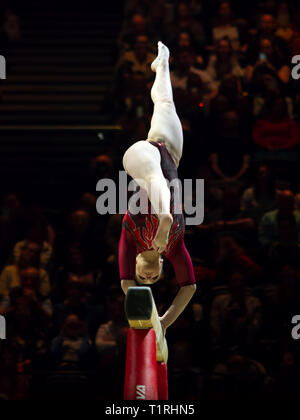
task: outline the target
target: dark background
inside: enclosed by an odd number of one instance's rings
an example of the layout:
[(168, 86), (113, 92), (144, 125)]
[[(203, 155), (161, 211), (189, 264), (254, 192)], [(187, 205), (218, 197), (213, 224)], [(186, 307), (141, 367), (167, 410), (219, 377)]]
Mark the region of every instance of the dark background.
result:
[[(96, 182), (105, 176), (117, 180), (123, 153), (135, 140), (146, 139), (152, 112), (150, 91), (154, 76), (149, 67), (157, 51), (157, 41), (161, 40), (169, 46), (171, 53), (170, 67), (176, 107), (183, 126), (185, 139), (184, 153), (179, 170), (180, 178), (205, 178), (205, 218), (202, 226), (187, 226), (186, 243), (193, 259), (198, 287), (192, 302), (175, 324), (168, 329), (170, 400), (255, 400), (294, 399), (299, 389), (299, 341), (291, 339), (292, 317), (300, 313), (299, 244), (300, 232), (299, 137), (299, 82), (291, 78), (291, 58), (300, 53), (300, 10), (297, 2), (196, 0), (192, 1), (112, 1), (105, 4), (94, 1), (8, 1), (0, 1), (0, 53), (7, 59), (7, 80), (0, 80), (0, 312), (7, 319), (7, 340), (0, 342), (0, 399), (70, 399), (93, 400), (122, 399), (127, 324), (125, 319), (117, 263), (117, 254), (122, 215), (101, 216), (96, 213)], [(166, 263), (163, 279), (152, 287), (159, 311), (164, 312), (178, 289), (171, 267)]]

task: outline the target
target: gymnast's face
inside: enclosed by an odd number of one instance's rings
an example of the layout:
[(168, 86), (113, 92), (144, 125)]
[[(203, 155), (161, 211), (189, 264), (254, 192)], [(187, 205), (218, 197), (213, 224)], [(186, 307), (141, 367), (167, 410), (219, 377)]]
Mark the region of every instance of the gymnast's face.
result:
[(163, 264), (163, 260), (160, 256), (160, 254), (156, 253), (156, 256), (150, 255), (146, 253), (141, 253), (137, 256), (136, 261), (136, 279), (139, 284), (148, 285), (156, 283), (160, 278), (162, 272)]

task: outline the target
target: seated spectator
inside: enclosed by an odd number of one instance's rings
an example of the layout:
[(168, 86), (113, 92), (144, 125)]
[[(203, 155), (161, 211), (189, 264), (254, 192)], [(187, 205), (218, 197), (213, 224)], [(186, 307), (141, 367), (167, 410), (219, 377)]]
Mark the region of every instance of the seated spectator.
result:
[(171, 78), (177, 105), (187, 108), (194, 104), (198, 106), (199, 102), (204, 101), (209, 102), (217, 93), (217, 85), (213, 80), (211, 76), (207, 71), (196, 68), (195, 56), (191, 50), (187, 49), (179, 50), (174, 63), (174, 68), (171, 72)]
[(59, 336), (53, 339), (50, 350), (52, 359), (54, 363), (54, 367), (61, 369), (75, 369), (73, 370), (84, 369), (87, 367), (92, 350), (92, 344), (89, 338), (85, 323), (75, 314), (71, 314), (65, 317)]
[(69, 249), (70, 245), (74, 245), (83, 250), (85, 250), (85, 254), (88, 258), (90, 267), (96, 267), (102, 257), (101, 255), (102, 249), (105, 253), (105, 247), (99, 242), (95, 234), (92, 216), (86, 209), (78, 208), (69, 213), (66, 227), (57, 237), (55, 245), (55, 262), (58, 266), (63, 264), (66, 259), (66, 255)]
[(294, 36), (291, 42), (291, 56), (294, 56), (299, 54), (300, 48), (300, 11), (298, 10), (293, 13), (293, 23), (292, 27), (294, 31)]
[(223, 354), (231, 349), (236, 348), (249, 353), (251, 346), (255, 345), (256, 338), (261, 326), (261, 304), (258, 298), (252, 296), (246, 288), (246, 280), (244, 275), (237, 271), (231, 274), (228, 278), (228, 293), (216, 296), (212, 304), (210, 319), (210, 326), (211, 324), (213, 346), (215, 350), (221, 350)]
[(261, 244), (265, 249), (269, 256), (279, 264), (283, 261), (296, 261), (299, 257), (300, 227), (300, 212), (295, 209), (295, 200), (294, 195), (291, 191), (285, 190), (277, 194), (278, 197), (276, 210), (265, 213), (261, 221), (259, 228), (259, 239)]
[(224, 183), (238, 183), (246, 176), (250, 166), (250, 148), (246, 133), (244, 134), (241, 130), (240, 118), (238, 114), (235, 110), (230, 110), (222, 114), (219, 127), (214, 127), (215, 133), (215, 137), (210, 152), (210, 156), (211, 168), (216, 177), (220, 179)]
[(30, 296), (24, 296), (21, 291), (11, 298), (12, 305), (6, 313), (7, 328), (9, 332), (8, 340), (8, 344), (12, 346), (19, 364), (18, 370), (21, 374), (28, 368), (32, 369), (41, 367), (41, 363), (45, 362), (49, 342), (51, 323), (51, 318), (43, 311), (38, 303)]
[(106, 154), (102, 154), (90, 160), (90, 171), (94, 182), (98, 182), (100, 179), (105, 178), (111, 178), (113, 173), (113, 161), (111, 157)]
[(232, 354), (223, 362), (218, 363), (215, 367), (212, 374), (209, 385), (209, 395), (214, 400), (229, 400), (234, 401), (238, 400), (253, 401), (264, 398), (262, 396), (268, 394), (272, 380), (267, 374), (265, 367), (259, 362), (240, 354)]
[(276, 31), (277, 23), (273, 15), (268, 13), (265, 13), (260, 16), (259, 24), (258, 28), (252, 28), (249, 32), (250, 39), (249, 40), (249, 46), (247, 54), (247, 61), (254, 63), (256, 62), (258, 53), (259, 53), (261, 41), (264, 39), (269, 39), (274, 50), (276, 50), (280, 58), (287, 61), (289, 54), (289, 49), (287, 43), (283, 39), (276, 35)]
[(20, 254), (15, 264), (6, 266), (2, 272), (0, 278), (0, 294), (2, 297), (1, 306), (3, 310), (9, 306), (9, 295), (11, 290), (16, 287), (26, 288), (24, 283), (26, 276), (30, 278), (31, 284), (30, 288), (34, 288), (39, 297), (43, 300), (49, 296), (51, 288), (48, 273), (42, 268), (36, 268), (38, 267), (35, 263), (39, 257), (40, 247), (37, 243), (26, 241), (20, 250)]
[(262, 297), (263, 301), (264, 337), (265, 338), (273, 340), (278, 343), (283, 337), (290, 336), (290, 328), (291, 320), (296, 313), (297, 315), (300, 302), (299, 270), (296, 266), (284, 265), (279, 272), (274, 272), (273, 281), (266, 285), (264, 288)]
[(241, 200), (241, 211), (244, 215), (252, 218), (257, 222), (259, 222), (264, 213), (275, 209), (276, 205), (276, 194), (274, 178), (270, 170), (267, 165), (261, 164), (258, 168), (256, 177), (253, 185), (248, 188), (243, 192)]
[(16, 264), (19, 261), (21, 254), (23, 248), (27, 246), (27, 243), (35, 243), (38, 247), (37, 253), (39, 257), (39, 261), (36, 261), (36, 265), (44, 269), (48, 269), (50, 265), (53, 254), (53, 250), (52, 245), (45, 240), (41, 242), (36, 235), (29, 233), (28, 238), (25, 239), (16, 243), (13, 250), (13, 260)]
[(147, 15), (147, 14), (153, 3), (153, 1), (147, 0), (127, 0), (124, 6), (124, 12), (126, 17), (131, 16), (135, 13), (140, 14)]
[[(286, 159), (293, 161), (298, 158), (293, 149), (299, 144), (300, 136), (299, 126), (298, 126), (297, 122), (290, 117), (287, 112), (287, 106), (286, 102), (283, 98), (278, 97), (266, 104), (266, 112), (263, 118), (259, 119), (254, 126), (253, 133), (253, 140), (256, 145), (267, 151), (267, 153), (258, 155), (267, 158), (265, 159), (272, 158), (287, 160)], [(289, 150), (293, 150), (293, 152), (289, 152)]]
[(277, 76), (280, 81), (284, 84), (287, 84), (290, 80), (290, 69), (288, 64), (287, 66), (287, 59), (279, 54), (277, 50), (275, 50), (274, 45), (269, 38), (261, 38), (258, 45), (258, 49), (256, 53), (253, 58), (253, 64), (249, 64), (246, 69), (246, 79), (251, 80), (255, 71), (262, 68), (268, 70), (271, 75)]
[(240, 78), (244, 77), (244, 71), (240, 65), (237, 57), (233, 51), (230, 40), (227, 38), (223, 38), (218, 41), (216, 48), (216, 52), (211, 54), (208, 60), (207, 70), (213, 79), (220, 83), (224, 76), (228, 74)]
[(115, 92), (115, 108), (118, 114), (116, 122), (123, 127), (122, 140), (113, 146), (117, 149), (113, 152), (120, 157), (136, 138), (143, 138), (148, 129), (151, 118), (151, 108), (152, 104), (150, 100), (148, 88), (149, 88), (149, 82), (146, 75), (140, 71), (134, 72), (129, 68), (125, 68), (120, 75), (118, 83), (118, 88)]
[(198, 169), (196, 175), (197, 179), (204, 179), (205, 181), (204, 198), (204, 202), (205, 208), (208, 212), (212, 210), (213, 211), (219, 208), (222, 202), (223, 192), (220, 188), (216, 187), (213, 181), (213, 176), (211, 168), (209, 166), (205, 166)]
[(117, 72), (121, 70), (126, 66), (130, 68), (132, 72), (140, 72), (144, 75), (147, 80), (153, 79), (153, 73), (151, 69), (151, 64), (154, 60), (156, 56), (152, 53), (149, 47), (149, 39), (147, 35), (139, 35), (135, 37), (134, 48), (131, 50), (127, 51), (122, 54), (116, 66)]
[(18, 237), (20, 240), (15, 244), (12, 252), (13, 260), (18, 260), (22, 248), (25, 242), (28, 241), (38, 243), (40, 247), (40, 252), (39, 254), (40, 258), (38, 263), (41, 268), (48, 269), (50, 268), (52, 262), (53, 252), (53, 247), (56, 235), (54, 229), (48, 221), (42, 209), (38, 207), (30, 207), (32, 206), (23, 208), (18, 216), (17, 225), (19, 232)]
[(103, 354), (106, 353), (110, 353), (113, 358), (118, 356), (120, 346), (124, 349), (126, 341), (127, 323), (124, 311), (124, 296), (117, 290), (115, 291), (108, 291), (108, 295), (106, 297), (106, 305), (105, 303), (106, 310), (107, 322), (100, 325), (95, 338), (95, 344), (98, 351)]
[(238, 243), (234, 238), (225, 234), (217, 240), (217, 245), (214, 253), (216, 280), (218, 284), (222, 284), (227, 277), (231, 275), (236, 271), (238, 271), (244, 275), (247, 285), (252, 286), (258, 284), (261, 278), (261, 268), (246, 252)]
[(227, 235), (231, 235), (239, 241), (247, 241), (248, 249), (256, 245), (256, 233), (254, 221), (250, 218), (241, 217), (240, 208), (240, 194), (238, 188), (232, 186), (228, 186), (224, 188), (221, 206), (213, 211), (209, 211), (205, 216), (205, 223), (196, 226), (197, 235), (206, 234), (207, 236), (206, 240), (214, 240), (225, 234)]
[(59, 267), (56, 273), (54, 284), (53, 288), (52, 297), (56, 302), (62, 301), (65, 297), (68, 286), (72, 283), (87, 287), (92, 289), (95, 285), (95, 276), (93, 271), (89, 265), (89, 261), (87, 256), (83, 250), (75, 243), (69, 245), (65, 264)]
[(164, 34), (167, 39), (167, 43), (171, 45), (175, 42), (174, 41), (180, 32), (188, 32), (191, 36), (194, 42), (197, 49), (201, 49), (205, 46), (206, 36), (205, 31), (199, 20), (193, 17), (192, 11), (189, 3), (185, 1), (179, 1), (175, 12), (175, 16), (172, 23), (169, 25), (165, 25)]
[(120, 119), (122, 126), (127, 123), (126, 119), (128, 118), (128, 123), (131, 124), (133, 119), (136, 126), (141, 122), (144, 121), (144, 125), (143, 130), (140, 134), (136, 134), (137, 137), (143, 137), (148, 125), (148, 115), (150, 114), (149, 99), (147, 95), (147, 86), (148, 80), (144, 73), (140, 71), (136, 71), (134, 72), (130, 72), (123, 80), (123, 86), (121, 92), (117, 99), (119, 103), (119, 107), (121, 115)]
[(278, 23), (278, 30), (277, 28), (275, 35), (283, 39), (287, 44), (290, 44), (295, 34), (291, 24), (291, 14), (288, 2), (282, 1), (277, 5), (277, 15), (276, 19)]
[(49, 298), (50, 293), (51, 289), (50, 284), (47, 284), (43, 278), (44, 283), (45, 284), (41, 283), (41, 279), (40, 272), (36, 267), (29, 267), (24, 269), (20, 270), (20, 278), (21, 288), (23, 292), (24, 296), (29, 296), (35, 301), (39, 303), (41, 308), (50, 316), (52, 315), (52, 304)]
[[(226, 111), (235, 110), (239, 114), (242, 132), (247, 133), (251, 128), (253, 122), (252, 113), (252, 106), (250, 98), (243, 90), (241, 79), (230, 74), (225, 74), (220, 85), (218, 95), (210, 102), (210, 113), (209, 124), (215, 126)], [(221, 110), (219, 108), (221, 104)]]
[(13, 11), (8, 9), (5, 14), (5, 19), (3, 27), (4, 33), (5, 33), (8, 40), (9, 41), (15, 41), (19, 40), (21, 36), (21, 32), (19, 18), (15, 14)]
[(297, 388), (298, 390), (300, 385), (299, 368), (299, 354), (297, 354), (297, 350), (291, 345), (286, 348), (282, 351), (280, 355), (279, 368), (275, 374), (274, 395), (276, 399), (288, 401), (294, 400), (297, 396)]
[(65, 300), (54, 305), (53, 312), (53, 319), (54, 329), (57, 333), (67, 316), (73, 314), (77, 315), (85, 324), (89, 332), (89, 336), (93, 339), (100, 322), (103, 318), (103, 307), (100, 305), (94, 304), (89, 288), (84, 285), (72, 282), (68, 284), (65, 294)]
[(20, 214), (22, 211), (22, 206), (20, 198), (17, 193), (12, 192), (4, 194), (2, 204), (0, 211), (0, 266), (2, 267), (7, 261), (10, 252), (13, 246), (16, 242), (18, 238), (18, 222), (20, 218)]
[(256, 66), (256, 68), (250, 81), (249, 81), (247, 89), (252, 98), (252, 104), (253, 108), (252, 113), (254, 118), (261, 118), (266, 110), (269, 112), (269, 108), (268, 110), (267, 107), (270, 102), (272, 104), (276, 98), (280, 97), (284, 97), (287, 105), (288, 114), (293, 118), (294, 110), (294, 105), (291, 97), (289, 92), (285, 90), (285, 85), (280, 79), (276, 73), (272, 69), (267, 66), (263, 65)]
[(175, 46), (175, 50), (182, 49), (193, 49), (192, 45), (192, 41), (190, 33), (182, 31), (178, 35)]
[(129, 19), (129, 21), (125, 21), (118, 40), (119, 49), (121, 54), (133, 48), (136, 41), (137, 37), (141, 36), (146, 35), (154, 41), (153, 34), (152, 30), (150, 30), (146, 16), (147, 14), (138, 13), (136, 9), (134, 14)]
[[(183, 32), (179, 32), (175, 40), (174, 41), (174, 45), (170, 45), (171, 49), (174, 50), (175, 57), (179, 52), (181, 50), (189, 50), (194, 56), (195, 63), (195, 67), (200, 70), (205, 70), (205, 63), (202, 55), (198, 54), (198, 50), (195, 44), (195, 42), (191, 34), (187, 31), (181, 31)], [(173, 61), (173, 57), (170, 57), (170, 63), (173, 64), (174, 60)]]
[(219, 41), (225, 38), (225, 37), (229, 39), (231, 43), (233, 50), (235, 51), (239, 50), (240, 44), (239, 35), (239, 31), (234, 19), (233, 14), (231, 7), (230, 1), (222, 0), (219, 5), (218, 13), (213, 24), (212, 29), (212, 38), (215, 45), (217, 45)]
[[(170, 382), (169, 380), (170, 392), (176, 401), (181, 399), (186, 400), (197, 400), (201, 386), (197, 380), (198, 378), (196, 374), (197, 370), (193, 362), (193, 353), (194, 349), (191, 340), (179, 336), (175, 342), (170, 345), (169, 372)], [(192, 328), (189, 323), (187, 329)]]

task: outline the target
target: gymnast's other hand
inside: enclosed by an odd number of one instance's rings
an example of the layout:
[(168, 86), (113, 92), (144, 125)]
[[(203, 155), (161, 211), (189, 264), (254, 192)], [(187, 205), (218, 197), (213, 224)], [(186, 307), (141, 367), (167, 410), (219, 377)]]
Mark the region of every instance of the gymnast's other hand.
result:
[(162, 317), (159, 317), (159, 318), (161, 325), (164, 336), (166, 335), (167, 326), (165, 324)]

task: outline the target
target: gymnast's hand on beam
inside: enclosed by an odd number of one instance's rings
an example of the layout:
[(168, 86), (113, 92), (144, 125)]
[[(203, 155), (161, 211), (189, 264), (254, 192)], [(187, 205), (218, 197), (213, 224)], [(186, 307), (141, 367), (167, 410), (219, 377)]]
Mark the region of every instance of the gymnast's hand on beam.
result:
[(166, 335), (167, 326), (165, 325), (162, 317), (159, 317), (159, 318), (161, 325), (164, 336)]

